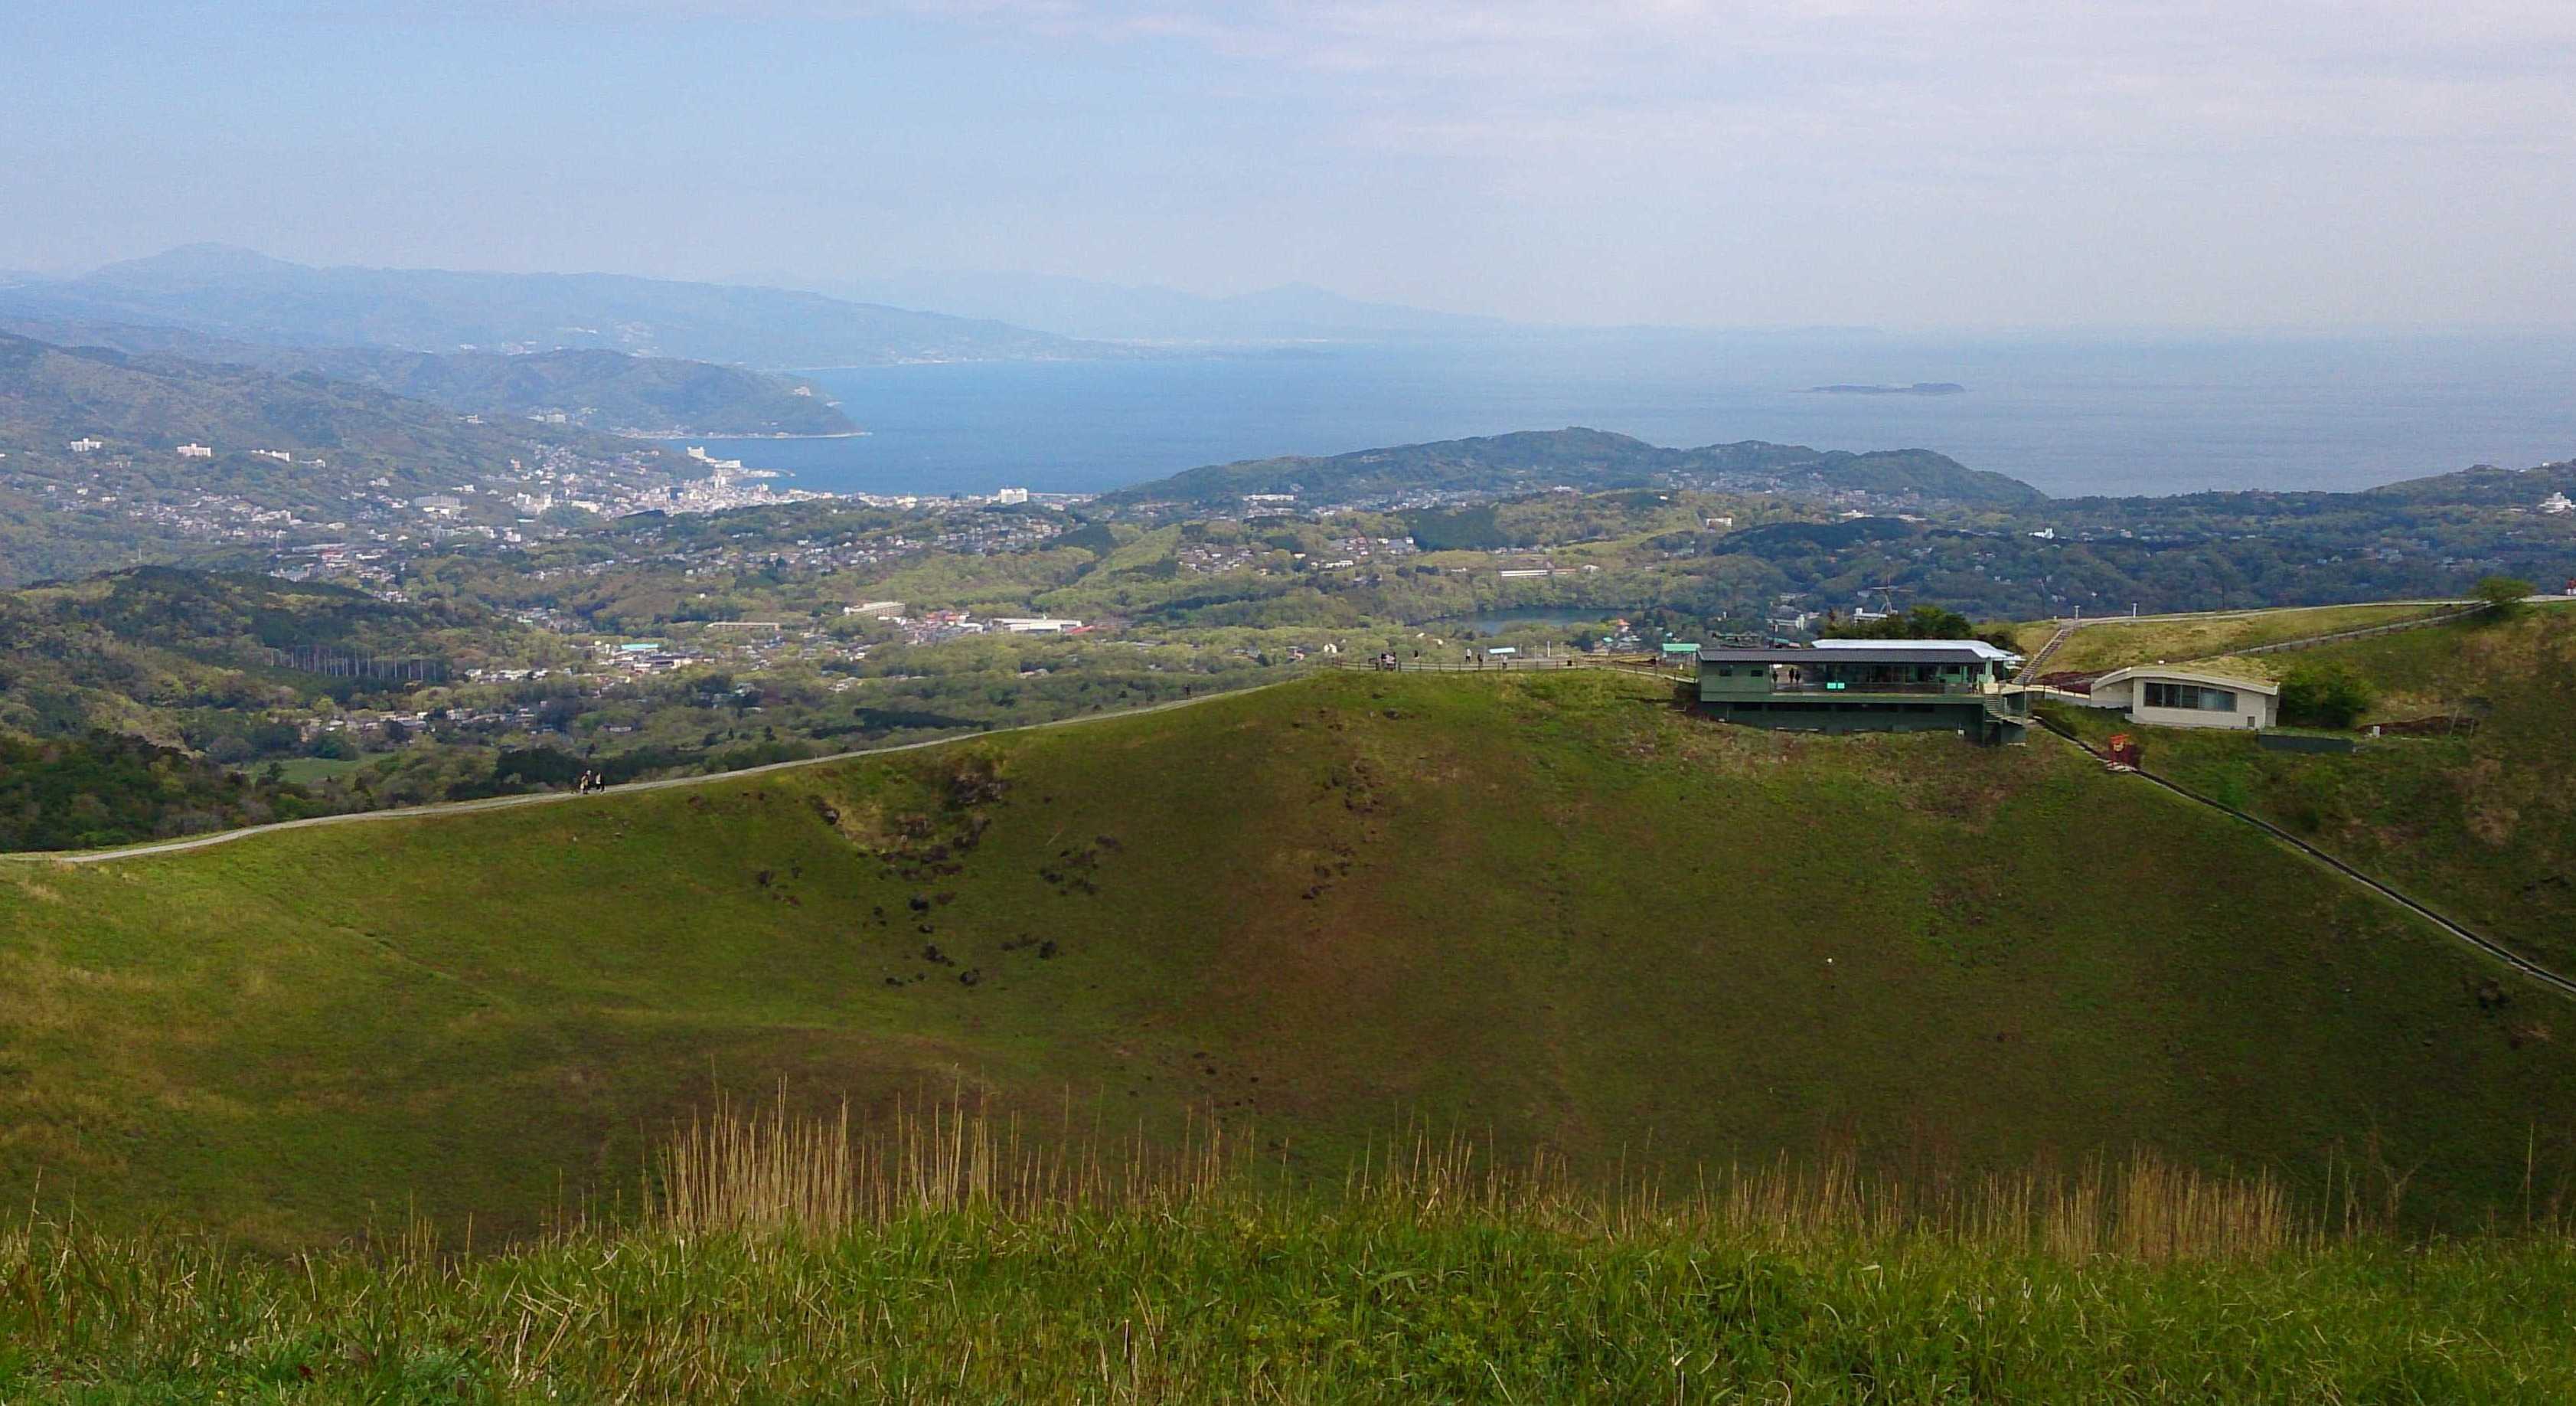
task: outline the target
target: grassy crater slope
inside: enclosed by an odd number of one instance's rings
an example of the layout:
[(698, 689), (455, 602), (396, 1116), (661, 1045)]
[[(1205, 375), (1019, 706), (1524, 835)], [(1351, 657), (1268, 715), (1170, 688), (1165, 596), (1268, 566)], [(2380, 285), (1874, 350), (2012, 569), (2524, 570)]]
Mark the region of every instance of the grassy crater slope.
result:
[[(2477, 619), (2282, 654), (2211, 661), (2215, 668), (2271, 673), (2308, 666), (2343, 666), (2373, 682), (2379, 699), (2362, 723), (2432, 725), (2435, 735), (2370, 738), (2350, 756), (2315, 756), (2263, 751), (2247, 735), (2153, 728), (2144, 734), (2149, 769), (2270, 820), (2561, 971), (2576, 970), (2576, 660), (2576, 606), (2546, 605), (2503, 624)], [(2111, 717), (2072, 709), (2066, 718), (2099, 734), (2114, 730)]]
[(0, 865), (0, 1195), (68, 1199), (107, 1221), (156, 1217), (290, 1243), (398, 1220), (407, 1208), (488, 1231), (529, 1228), (563, 1197), (632, 1191), (645, 1143), (721, 1085), (878, 1107), (909, 1093), (978, 1090), (1030, 1119), (1172, 1134), (1194, 1108), (1249, 1120), (1288, 1169), (1332, 1176), (1363, 1143), (1411, 1114), (1488, 1133), (1505, 1153), (1545, 1143), (1583, 1167), (1763, 1157), (1856, 1140), (1878, 1164), (1999, 1163), (2149, 1145), (2196, 1162), (2268, 1163), (2313, 1182), (2329, 1161), (2405, 1174), (2416, 1211), (2462, 1219), (2521, 1197), (2528, 1137), (2548, 1178), (2566, 1161), (2576, 1050), (2531, 1035), (2565, 1013), (2406, 918), (2235, 824), (2049, 746), (1977, 751), (1945, 736), (1807, 739), (1729, 728), (1677, 712), (1654, 683), (1591, 671), (1500, 679), (1323, 677), (1162, 713), (789, 772), (466, 815), (324, 826), (110, 865)]
[[(2045, 665), (2045, 671), (2098, 673), (2133, 665), (2210, 659), (2233, 651), (2425, 618), (2457, 607), (2391, 602), (2261, 611), (2220, 612), (2100, 622), (2080, 627)], [(2057, 632), (2058, 620), (2026, 622), (2010, 627), (2017, 648), (2034, 654)]]

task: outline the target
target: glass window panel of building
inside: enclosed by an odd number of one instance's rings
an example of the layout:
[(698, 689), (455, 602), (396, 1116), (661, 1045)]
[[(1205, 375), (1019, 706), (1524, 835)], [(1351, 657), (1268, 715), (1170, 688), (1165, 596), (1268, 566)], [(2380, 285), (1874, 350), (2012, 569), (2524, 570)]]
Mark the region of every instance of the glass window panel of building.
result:
[(2149, 682), (2145, 685), (2147, 706), (2154, 708), (2207, 711), (2233, 712), (2238, 701), (2233, 691), (2192, 685)]

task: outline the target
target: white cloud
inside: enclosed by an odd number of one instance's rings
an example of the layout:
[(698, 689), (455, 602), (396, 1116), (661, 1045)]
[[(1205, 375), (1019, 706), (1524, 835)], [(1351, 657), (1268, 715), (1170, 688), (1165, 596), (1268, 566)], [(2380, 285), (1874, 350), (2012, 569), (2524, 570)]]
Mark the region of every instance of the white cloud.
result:
[[(2130, 0), (2051, 6), (1981, 0), (1934, 5), (1866, 0), (1768, 5), (1685, 0), (1606, 0), (1576, 5), (1513, 0), (1409, 0), (1364, 4), (1256, 0), (1251, 5), (1048, 5), (1021, 18), (1108, 34), (1186, 37), (1228, 56), (1382, 80), (1377, 90), (1393, 105), (1509, 116), (1541, 109), (1554, 128), (1605, 112), (1618, 132), (1636, 109), (1678, 114), (1779, 113), (1783, 126), (1807, 125), (1820, 110), (1841, 115), (1833, 129), (1921, 114), (1958, 128), (1971, 122), (2030, 139), (2164, 143), (2189, 134), (2568, 141), (2576, 87), (2576, 5), (2281, 4)], [(1012, 6), (985, 6), (986, 17), (1014, 14)]]
[[(471, 172), (524, 160), (581, 186), (655, 260), (692, 238), (736, 266), (792, 267), (818, 258), (997, 263), (1221, 291), (1303, 277), (1371, 296), (1580, 320), (2105, 322), (2576, 321), (2576, 242), (2560, 234), (2576, 201), (2576, 0), (1423, 0), (394, 0), (317, 10), (284, 28), (417, 27), (469, 76), (483, 53), (566, 53), (568, 65), (494, 98), (541, 114), (486, 150), (442, 129), (455, 97), (396, 63), (325, 123), (288, 111), (277, 142), (291, 155), (377, 105), (411, 115), (412, 171), (453, 168), (420, 198), (513, 221), (515, 193)], [(0, 192), (45, 215), (47, 186), (119, 168), (107, 118), (31, 145), (73, 175), (39, 180), (35, 161), (0, 162)], [(138, 133), (131, 167), (201, 166), (227, 190), (296, 192), (305, 164), (279, 157), (268, 183), (243, 178), (215, 123), (201, 160), (174, 157), (191, 133)], [(674, 167), (727, 193), (727, 222), (674, 233), (653, 220)], [(564, 112), (587, 83), (619, 116)], [(871, 83), (837, 81), (842, 54), (873, 59)], [(354, 71), (403, 45), (348, 45)]]
[[(1524, 0), (1178, 4), (1141, 0), (1014, 17), (1105, 40), (1181, 41), (1284, 82), (1326, 84), (1324, 132), (1358, 163), (1422, 157), (1442, 173), (1448, 198), (1478, 202), (1498, 229), (1462, 233), (1378, 290), (1396, 294), (1444, 268), (1529, 265), (1492, 281), (1526, 289), (1546, 265), (1564, 317), (1598, 304), (1640, 317), (1679, 307), (1697, 316), (2159, 321), (2317, 320), (2576, 315), (2568, 241), (2532, 241), (2576, 203), (2576, 5), (2467, 0), (2457, 5), (2116, 0), (2077, 4), (1607, 0), (1574, 6)], [(1458, 303), (1494, 296), (1463, 271), (1448, 289)]]
[(864, 19), (896, 15), (1099, 43), (1179, 46), (1290, 81), (1332, 80), (1362, 131), (1386, 140), (1411, 132), (1430, 147), (1455, 153), (1481, 130), (1493, 143), (1580, 143), (1588, 123), (1601, 140), (1635, 141), (1660, 129), (1676, 137), (1945, 134), (2028, 147), (2108, 145), (2135, 150), (2318, 139), (2512, 145), (2553, 152), (2576, 150), (2576, 8), (2558, 0), (2083, 0), (2054, 4), (2015, 0), (1237, 0), (539, 0), (540, 10), (585, 17)]

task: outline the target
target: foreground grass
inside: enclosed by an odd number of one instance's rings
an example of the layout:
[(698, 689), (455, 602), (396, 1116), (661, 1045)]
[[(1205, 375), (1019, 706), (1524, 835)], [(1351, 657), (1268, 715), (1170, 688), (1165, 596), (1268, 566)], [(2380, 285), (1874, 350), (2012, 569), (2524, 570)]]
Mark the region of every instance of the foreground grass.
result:
[(579, 1228), (497, 1254), (441, 1251), (422, 1227), (395, 1243), (276, 1259), (185, 1237), (100, 1236), (35, 1222), (0, 1243), (0, 1398), (113, 1402), (245, 1400), (1561, 1400), (2548, 1400), (2576, 1389), (2576, 1257), (2557, 1225), (2524, 1225), (2515, 1238), (2413, 1246), (2342, 1220), (2296, 1214), (2273, 1182), (2208, 1177), (2153, 1158), (1967, 1177), (1873, 1177), (1848, 1159), (1724, 1172), (1670, 1195), (1648, 1180), (1588, 1189), (1545, 1160), (1506, 1170), (1462, 1140), (1399, 1140), (1332, 1191), (1286, 1191), (1209, 1123), (1172, 1154), (1143, 1143), (1066, 1154), (962, 1104), (865, 1126), (794, 1118), (783, 1099), (764, 1114), (696, 1123), (665, 1142), (627, 1229)]
[(1649, 1400), (1948, 1401), (2561, 1401), (2576, 1398), (2576, 1254), (2555, 1238), (2416, 1246), (2364, 1239), (2240, 1259), (2076, 1258), (1940, 1235), (1783, 1242), (1683, 1223), (1585, 1231), (1498, 1215), (1357, 1207), (1212, 1204), (1024, 1217), (942, 1210), (822, 1235), (652, 1232), (570, 1237), (502, 1255), (441, 1255), (422, 1248), (261, 1260), (202, 1244), (34, 1235), (0, 1243), (0, 1399), (98, 1402), (923, 1399), (997, 1401)]

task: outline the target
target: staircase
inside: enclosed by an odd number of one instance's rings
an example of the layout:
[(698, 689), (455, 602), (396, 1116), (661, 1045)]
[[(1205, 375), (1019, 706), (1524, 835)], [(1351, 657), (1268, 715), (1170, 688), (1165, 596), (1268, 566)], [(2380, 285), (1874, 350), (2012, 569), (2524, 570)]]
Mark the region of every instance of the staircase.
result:
[(2046, 643), (2029, 657), (2015, 677), (2014, 682), (2027, 685), (2038, 677), (2046, 661), (2057, 652), (2082, 622), (2078, 619), (2069, 619), (2062, 622)]

